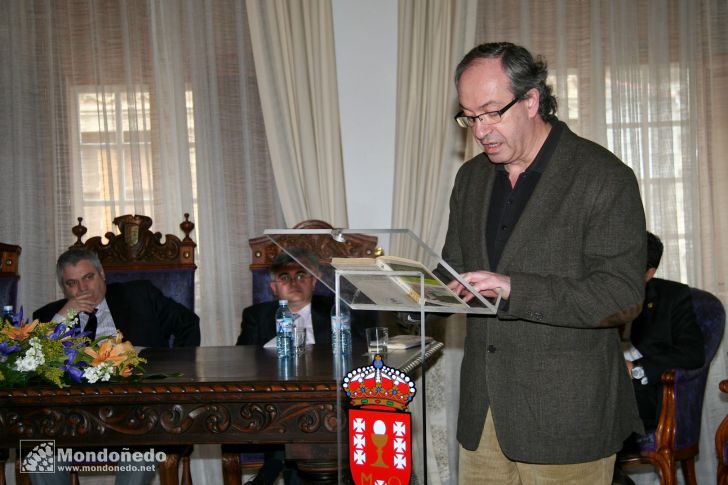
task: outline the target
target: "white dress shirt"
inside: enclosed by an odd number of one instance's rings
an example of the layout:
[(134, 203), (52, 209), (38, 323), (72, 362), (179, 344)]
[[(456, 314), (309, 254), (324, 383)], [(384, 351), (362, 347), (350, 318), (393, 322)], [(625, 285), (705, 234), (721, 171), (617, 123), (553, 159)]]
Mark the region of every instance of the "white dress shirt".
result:
[[(103, 336), (115, 336), (117, 330), (108, 306), (107, 302), (104, 298), (99, 304), (96, 309), (97, 325), (96, 338)], [(86, 312), (82, 312), (78, 316), (80, 326), (82, 330), (85, 329), (89, 316)], [(65, 317), (59, 314), (56, 314), (53, 319), (54, 322), (59, 323), (64, 321)]]

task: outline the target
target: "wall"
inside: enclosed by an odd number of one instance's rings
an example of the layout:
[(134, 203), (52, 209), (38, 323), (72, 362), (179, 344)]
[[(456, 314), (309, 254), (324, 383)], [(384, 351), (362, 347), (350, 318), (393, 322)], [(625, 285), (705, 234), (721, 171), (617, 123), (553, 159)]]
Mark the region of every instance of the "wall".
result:
[(391, 228), (394, 161), (396, 78), (397, 64), (397, 3), (390, 0), (334, 0), (333, 11), (340, 112), (349, 228)]

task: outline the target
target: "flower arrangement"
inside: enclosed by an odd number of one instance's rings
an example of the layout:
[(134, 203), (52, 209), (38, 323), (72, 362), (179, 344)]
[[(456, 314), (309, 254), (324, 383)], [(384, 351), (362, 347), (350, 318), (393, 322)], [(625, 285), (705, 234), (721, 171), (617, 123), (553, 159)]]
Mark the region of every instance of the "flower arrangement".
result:
[(59, 387), (64, 387), (72, 383), (105, 381), (137, 377), (143, 374), (140, 364), (147, 362), (138, 356), (130, 342), (123, 342), (121, 331), (111, 337), (101, 337), (93, 341), (78, 327), (76, 314), (70, 313), (62, 323), (22, 320), (22, 310), (12, 318), (3, 318), (0, 324), (0, 387), (13, 387), (35, 381), (51, 383)]

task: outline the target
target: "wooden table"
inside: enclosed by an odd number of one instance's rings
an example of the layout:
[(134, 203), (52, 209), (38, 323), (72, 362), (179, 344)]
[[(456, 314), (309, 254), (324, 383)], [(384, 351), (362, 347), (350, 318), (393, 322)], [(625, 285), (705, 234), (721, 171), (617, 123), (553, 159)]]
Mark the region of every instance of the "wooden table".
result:
[[(345, 419), (337, 406), (337, 373), (341, 372), (328, 348), (308, 347), (305, 353), (281, 365), (273, 349), (264, 349), (254, 346), (231, 346), (166, 349), (145, 349), (141, 354), (149, 361), (145, 366), (147, 375), (182, 373), (180, 377), (149, 379), (135, 383), (106, 383), (95, 385), (77, 385), (61, 389), (50, 387), (25, 387), (0, 390), (0, 448), (17, 448), (21, 439), (54, 439), (57, 447), (128, 445), (155, 446), (189, 444), (286, 444), (286, 458), (297, 460), (301, 471), (310, 473), (310, 479), (324, 481), (334, 480), (339, 460), (348, 458), (337, 444), (341, 438), (338, 419)], [(420, 347), (390, 352), (384, 364), (410, 372), (420, 365)], [(171, 456), (159, 467), (161, 484), (179, 484), (177, 457)], [(370, 361), (361, 348), (354, 347), (350, 368), (368, 365)], [(442, 343), (433, 342), (428, 345), (426, 358), (442, 349)], [(236, 481), (228, 468), (225, 480)]]

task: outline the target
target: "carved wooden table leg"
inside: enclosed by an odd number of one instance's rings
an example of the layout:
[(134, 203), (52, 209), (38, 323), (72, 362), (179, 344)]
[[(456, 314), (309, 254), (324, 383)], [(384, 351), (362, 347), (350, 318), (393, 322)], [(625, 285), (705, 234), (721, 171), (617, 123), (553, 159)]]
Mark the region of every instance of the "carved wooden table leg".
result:
[(339, 469), (339, 465), (337, 461), (333, 460), (297, 460), (296, 463), (302, 483), (307, 484), (335, 484), (339, 483), (346, 484), (350, 483), (349, 478), (349, 471), (346, 469), (342, 469), (342, 480), (338, 481)]
[(185, 452), (182, 458), (182, 476), (180, 485), (192, 485), (191, 468), (190, 460), (191, 462), (190, 453)]
[[(294, 444), (286, 444), (286, 458), (295, 461), (302, 482), (306, 484), (330, 484), (341, 483), (346, 484), (351, 483), (347, 457), (348, 448), (344, 446), (341, 451), (342, 455), (341, 464), (337, 457), (337, 444), (306, 444), (296, 443)], [(339, 481), (339, 470), (342, 466), (342, 481)]]
[(178, 471), (179, 465), (179, 454), (169, 453), (164, 461), (159, 464), (159, 469), (160, 485), (179, 485), (179, 475)]
[(31, 485), (31, 482), (28, 473), (20, 473), (20, 468), (21, 460), (16, 457), (15, 466), (15, 480), (17, 485)]
[(224, 485), (242, 485), (242, 472), (240, 466), (240, 453), (230, 452), (223, 452), (222, 455), (223, 481)]
[(9, 457), (9, 449), (0, 449), (0, 485), (6, 485), (5, 466)]

